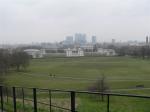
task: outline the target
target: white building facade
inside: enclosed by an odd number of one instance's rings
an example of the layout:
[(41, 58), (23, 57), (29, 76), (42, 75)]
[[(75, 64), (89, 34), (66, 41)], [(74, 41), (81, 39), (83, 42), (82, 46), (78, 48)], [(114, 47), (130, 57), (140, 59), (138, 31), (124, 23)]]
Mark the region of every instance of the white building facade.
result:
[(111, 49), (108, 49), (98, 48), (98, 52), (100, 55), (107, 56), (115, 56), (116, 54), (115, 50)]
[(72, 49), (68, 48), (66, 51), (66, 57), (77, 57), (84, 56), (84, 51), (83, 50), (79, 48), (80, 49)]

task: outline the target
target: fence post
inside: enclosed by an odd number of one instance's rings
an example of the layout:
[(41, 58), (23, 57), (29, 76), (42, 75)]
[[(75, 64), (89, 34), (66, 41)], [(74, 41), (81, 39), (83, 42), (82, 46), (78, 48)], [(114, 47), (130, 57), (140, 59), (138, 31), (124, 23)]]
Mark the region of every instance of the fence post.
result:
[(75, 92), (73, 91), (71, 91), (71, 112), (75, 112)]
[(34, 102), (34, 112), (37, 112), (37, 98), (36, 94), (37, 96), (36, 92), (36, 88), (33, 88), (33, 96), (34, 100), (33, 98)]
[(7, 104), (8, 102), (8, 88), (6, 86), (6, 92)]
[(24, 104), (24, 89), (22, 87), (22, 99), (23, 107), (23, 111), (25, 111)]
[(0, 86), (0, 91), (1, 103), (1, 111), (3, 112), (3, 88), (4, 87)]
[(13, 100), (14, 112), (17, 112), (16, 105), (16, 94), (15, 87), (13, 87)]
[(109, 94), (107, 94), (107, 112), (110, 112), (109, 108), (110, 104), (109, 106), (110, 101), (109, 98)]
[(52, 110), (51, 106), (52, 106), (51, 96), (52, 94), (51, 95), (51, 90), (49, 90), (49, 104), (50, 106), (49, 111), (51, 112)]

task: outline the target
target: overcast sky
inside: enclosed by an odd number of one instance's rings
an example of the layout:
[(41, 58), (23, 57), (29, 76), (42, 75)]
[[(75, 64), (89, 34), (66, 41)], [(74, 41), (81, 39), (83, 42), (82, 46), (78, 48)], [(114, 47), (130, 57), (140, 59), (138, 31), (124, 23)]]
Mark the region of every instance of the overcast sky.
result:
[(134, 40), (145, 40), (145, 36), (150, 34), (150, 0), (0, 0), (0, 43), (20, 43), (43, 42), (52, 42), (64, 40), (66, 35), (73, 35), (77, 32), (86, 33), (89, 40), (92, 35), (96, 35), (99, 41), (109, 41), (113, 38), (119, 41)]

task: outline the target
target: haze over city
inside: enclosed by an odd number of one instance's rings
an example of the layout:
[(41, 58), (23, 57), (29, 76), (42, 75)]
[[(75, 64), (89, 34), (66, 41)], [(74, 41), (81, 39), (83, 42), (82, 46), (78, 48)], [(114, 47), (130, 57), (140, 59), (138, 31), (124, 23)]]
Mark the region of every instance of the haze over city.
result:
[(87, 34), (89, 41), (92, 35), (96, 35), (98, 41), (109, 41), (113, 38), (119, 41), (135, 40), (144, 41), (146, 36), (150, 34), (150, 12), (149, 14), (150, 6), (149, 8), (150, 0), (124, 0), (126, 1), (118, 0), (20, 0), (1, 0), (0, 3), (0, 43), (20, 43), (43, 42), (53, 42), (60, 41), (64, 40), (66, 36), (73, 35), (76, 33), (83, 33)]

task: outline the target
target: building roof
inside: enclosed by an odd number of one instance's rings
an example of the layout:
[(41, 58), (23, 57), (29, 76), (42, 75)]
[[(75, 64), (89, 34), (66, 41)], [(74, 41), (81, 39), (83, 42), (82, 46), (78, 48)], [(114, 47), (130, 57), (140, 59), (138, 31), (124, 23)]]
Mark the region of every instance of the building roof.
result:
[(28, 52), (37, 52), (41, 50), (36, 49), (27, 49), (23, 51)]

